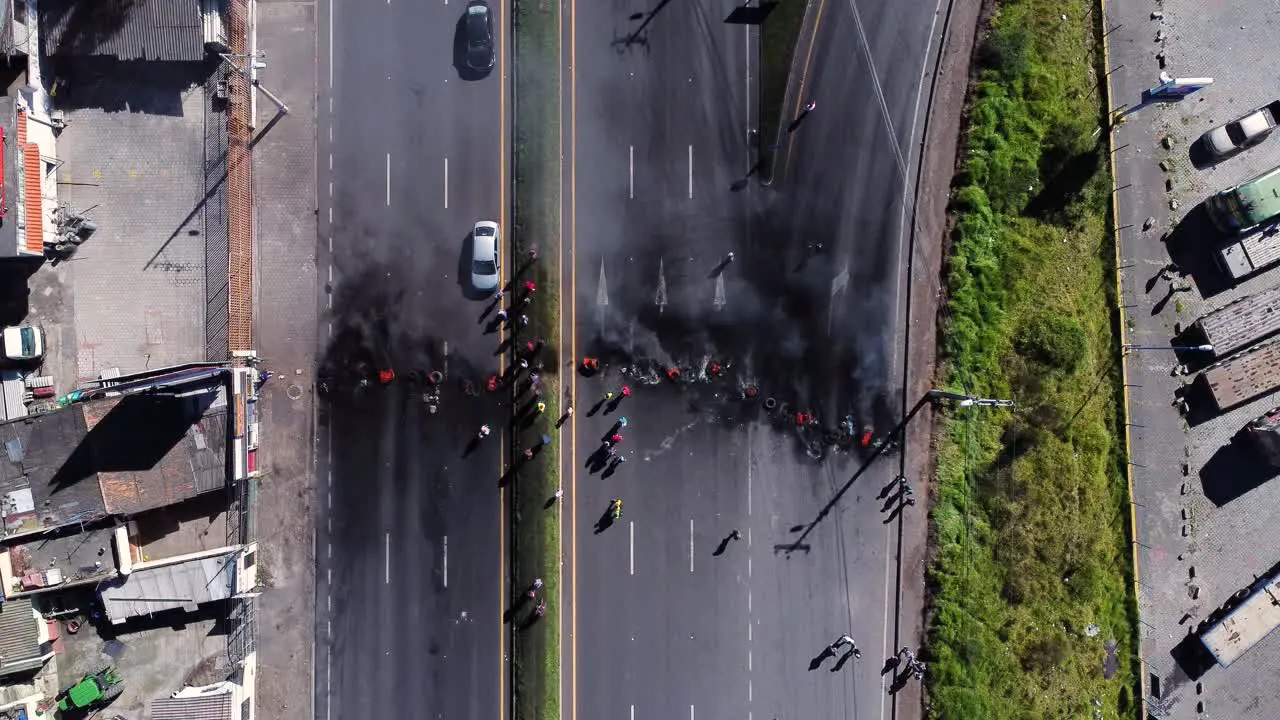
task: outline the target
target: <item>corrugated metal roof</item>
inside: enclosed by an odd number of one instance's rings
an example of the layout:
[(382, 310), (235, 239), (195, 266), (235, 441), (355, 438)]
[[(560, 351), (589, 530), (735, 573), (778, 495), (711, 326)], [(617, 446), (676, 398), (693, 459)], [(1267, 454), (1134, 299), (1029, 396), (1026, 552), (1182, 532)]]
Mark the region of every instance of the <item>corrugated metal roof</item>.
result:
[(232, 595), (236, 552), (135, 571), (128, 575), (103, 582), (100, 593), (107, 616), (114, 622), (120, 622), (129, 618), (226, 599)]
[(109, 56), (128, 61), (199, 61), (205, 57), (201, 0), (40, 0), (40, 34), (46, 55), (73, 57)]
[(221, 694), (174, 698), (168, 698), (152, 700), (150, 704), (150, 720), (233, 720), (233, 698), (230, 691)]
[(41, 654), (38, 621), (33, 611), (31, 598), (18, 598), (0, 604), (0, 674), (5, 674), (38, 667)]

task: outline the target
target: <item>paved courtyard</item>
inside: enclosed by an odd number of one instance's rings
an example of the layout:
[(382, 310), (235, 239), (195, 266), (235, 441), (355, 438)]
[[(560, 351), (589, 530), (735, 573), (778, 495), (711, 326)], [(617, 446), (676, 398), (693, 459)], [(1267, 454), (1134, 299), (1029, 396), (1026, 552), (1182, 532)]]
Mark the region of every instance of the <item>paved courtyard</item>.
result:
[(199, 63), (154, 63), (145, 68), (103, 72), (94, 78), (77, 77), (85, 86), (73, 88), (67, 128), (59, 135), (59, 199), (76, 212), (86, 213), (100, 228), (61, 273), (73, 289), (75, 350), (77, 379), (92, 379), (105, 369), (117, 367), (124, 373), (206, 359), (206, 242), (225, 238), (225, 217), (220, 216), (220, 155), (217, 140), (223, 117), (211, 111), (203, 83), (209, 68)]
[[(1266, 61), (1280, 23), (1271, 0), (1165, 0), (1158, 2), (1115, 0), (1107, 5), (1114, 105), (1139, 106), (1143, 89), (1159, 84), (1161, 52), (1167, 73), (1175, 77), (1213, 77), (1215, 84), (1177, 104), (1143, 106), (1130, 113), (1117, 131), (1116, 152), (1122, 283), (1128, 344), (1168, 346), (1176, 335), (1202, 315), (1233, 300), (1280, 284), (1280, 270), (1270, 269), (1233, 287), (1216, 281), (1199, 266), (1211, 266), (1216, 237), (1186, 231), (1204, 220), (1200, 203), (1209, 195), (1280, 164), (1280, 142), (1274, 139), (1212, 168), (1196, 169), (1189, 158), (1189, 145), (1204, 132), (1280, 96), (1280, 83)], [(1229, 668), (1210, 667), (1189, 677), (1173, 656), (1176, 648), (1234, 594), (1280, 562), (1280, 549), (1270, 532), (1280, 518), (1280, 485), (1230, 442), (1243, 425), (1280, 402), (1275, 393), (1205, 422), (1189, 425), (1175, 406), (1175, 393), (1195, 376), (1176, 372), (1180, 359), (1170, 350), (1132, 350), (1129, 355), (1132, 468), (1137, 508), (1142, 653), (1147, 672), (1144, 684), (1153, 717), (1180, 718), (1274, 719), (1280, 699), (1280, 633), (1267, 638)], [(1162, 272), (1172, 253), (1189, 277)]]

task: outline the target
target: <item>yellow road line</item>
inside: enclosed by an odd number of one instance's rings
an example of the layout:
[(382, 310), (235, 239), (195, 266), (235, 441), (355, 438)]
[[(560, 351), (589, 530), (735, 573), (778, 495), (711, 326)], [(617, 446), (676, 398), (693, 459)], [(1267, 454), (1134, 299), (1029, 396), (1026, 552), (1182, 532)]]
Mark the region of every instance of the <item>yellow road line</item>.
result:
[[(804, 101), (804, 92), (806, 85), (817, 34), (819, 30), (825, 5), (825, 0), (820, 0), (815, 18), (814, 25), (809, 41), (796, 99), (793, 111), (788, 117), (782, 119), (789, 124), (798, 114), (801, 106)], [(794, 139), (794, 134), (788, 132), (788, 145), (787, 156), (790, 156)]]
[[(576, 159), (576, 0), (570, 0), (570, 145), (571, 155), (570, 178), (570, 239), (571, 285), (570, 345), (572, 353), (572, 366), (570, 370), (570, 380), (572, 396), (575, 402), (579, 399), (576, 385), (578, 353), (577, 349), (576, 318), (577, 303), (576, 282)], [(577, 599), (578, 569), (576, 563), (577, 536), (576, 469), (576, 420), (571, 429), (570, 472), (570, 515), (571, 618), (571, 719), (577, 720), (577, 675), (578, 665), (577, 642)]]
[[(1141, 587), (1139, 577), (1139, 555), (1137, 541), (1138, 537), (1132, 466), (1132, 443), (1130, 425), (1129, 369), (1125, 352), (1127, 315), (1123, 299), (1121, 236), (1118, 229), (1114, 235), (1116, 262), (1116, 283), (1119, 314), (1119, 337), (1121, 348), (1122, 391), (1125, 423), (1124, 428), (1125, 451), (1127, 456), (1125, 470), (1129, 503), (1129, 515), (1131, 538), (1130, 545), (1132, 557), (1135, 604), (1140, 608)], [(1107, 34), (1102, 36), (1105, 76), (1107, 87), (1107, 122), (1108, 154), (1113, 187), (1112, 197), (1113, 211), (1113, 223), (1119, 225), (1119, 206), (1115, 157), (1116, 151), (1116, 132), (1113, 121), (1115, 116), (1113, 90), (1111, 81), (1112, 73)], [(1144, 688), (1147, 674), (1145, 658), (1141, 645), (1141, 631), (1138, 627), (1139, 642), (1136, 651), (1140, 665), (1139, 683)], [(1146, 692), (1139, 692), (1139, 716), (1146, 716)], [(1099, 0), (1102, 25), (1106, 24), (1106, 0)]]
[[(499, 498), (499, 527), (500, 543), (498, 588), (500, 595), (499, 636), (500, 640), (499, 667), (499, 720), (505, 720), (507, 705), (507, 636), (505, 624), (502, 619), (507, 609), (508, 595), (505, 584), (507, 579), (508, 551), (505, 533), (507, 518), (505, 512), (509, 495), (500, 482), (504, 472), (505, 444), (505, 435), (499, 432), (499, 447), (498, 470), (500, 487)], [(508, 47), (506, 33), (509, 6), (506, 0), (500, 0), (499, 46), (500, 78), (498, 87), (500, 111), (500, 140), (498, 149), (500, 168), (500, 222), (502, 230), (510, 238), (511, 229), (508, 221), (506, 148), (508, 140), (508, 127), (505, 119), (507, 84), (506, 64)], [(502, 269), (499, 280), (505, 286), (509, 273), (509, 258), (502, 258), (505, 253), (504, 243), (498, 243), (498, 251)], [(499, 355), (499, 366), (500, 376), (505, 373), (505, 353)]]

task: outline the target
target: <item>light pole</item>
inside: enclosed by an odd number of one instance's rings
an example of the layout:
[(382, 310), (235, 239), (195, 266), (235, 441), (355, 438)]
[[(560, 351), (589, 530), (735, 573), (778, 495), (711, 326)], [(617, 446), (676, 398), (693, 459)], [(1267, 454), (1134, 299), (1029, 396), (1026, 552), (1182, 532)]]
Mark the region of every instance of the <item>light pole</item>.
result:
[(788, 553), (800, 547), (803, 541), (817, 525), (834, 507), (855, 482), (874, 462), (878, 457), (890, 448), (904, 431), (907, 425), (929, 401), (948, 400), (956, 401), (960, 407), (1013, 407), (1015, 403), (1011, 400), (989, 399), (937, 389), (933, 389), (926, 392), (907, 414), (886, 436), (884, 441), (879, 444), (853, 475), (836, 493), (788, 549)]
[[(289, 107), (273, 93), (261, 84), (254, 71), (265, 68), (267, 64), (259, 58), (266, 57), (262, 52), (255, 55), (220, 53), (221, 59), (229, 65), (246, 79), (252, 86), (260, 91), (274, 103), (282, 114), (289, 114)], [(252, 61), (250, 68), (242, 68), (233, 61), (236, 59), (248, 59)]]
[(1166, 346), (1124, 345), (1122, 349), (1126, 352), (1134, 350), (1164, 350), (1185, 351), (1208, 352), (1214, 352), (1215, 348), (1212, 344), (1202, 344), (1198, 345), (1186, 346), (1172, 345)]

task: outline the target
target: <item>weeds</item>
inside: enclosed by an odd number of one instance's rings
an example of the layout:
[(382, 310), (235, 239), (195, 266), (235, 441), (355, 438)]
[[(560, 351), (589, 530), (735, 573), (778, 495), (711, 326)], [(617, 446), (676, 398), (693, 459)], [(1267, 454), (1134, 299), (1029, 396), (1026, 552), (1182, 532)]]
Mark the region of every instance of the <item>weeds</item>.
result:
[(1104, 114), (1096, 91), (1098, 31), (1090, 22), (1090, 0), (1002, 0), (979, 52), (962, 165), (954, 184), (952, 252), (948, 272), (949, 296), (941, 342), (947, 384), (982, 395), (1016, 399), (1014, 411), (961, 409), (943, 418), (938, 470), (938, 498), (932, 517), (939, 553), (930, 574), (934, 615), (929, 632), (931, 717), (953, 720), (1112, 717), (1136, 711), (1136, 607), (1131, 584), (1117, 357), (1110, 311), (1114, 304), (1114, 249), (1108, 234), (1110, 180), (1094, 135)]
[[(547, 340), (542, 353), (546, 367), (540, 371), (546, 409), (528, 429), (519, 424), (512, 441), (513, 467), (511, 471), (512, 587), (520, 592), (529, 587), (536, 576), (544, 581), (540, 597), (552, 599), (560, 596), (558, 513), (546, 503), (559, 485), (559, 468), (550, 446), (532, 460), (524, 461), (522, 451), (539, 443), (542, 435), (555, 436), (554, 419), (559, 415), (559, 380), (556, 360), (559, 337), (559, 319), (553, 299), (559, 296), (557, 284), (559, 176), (558, 18), (555, 5), (522, 2), (516, 9), (515, 84), (516, 105), (514, 159), (515, 178), (511, 268), (527, 268), (517, 282), (530, 278), (536, 285), (538, 298), (528, 309), (530, 324), (521, 334), (522, 339), (537, 337)], [(528, 605), (510, 619), (513, 630), (513, 717), (517, 720), (535, 720), (560, 717), (560, 630), (558, 608), (548, 607), (544, 617), (531, 619)], [(542, 260), (529, 263), (529, 251), (536, 249)]]

